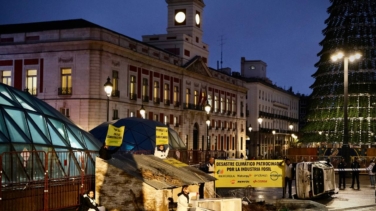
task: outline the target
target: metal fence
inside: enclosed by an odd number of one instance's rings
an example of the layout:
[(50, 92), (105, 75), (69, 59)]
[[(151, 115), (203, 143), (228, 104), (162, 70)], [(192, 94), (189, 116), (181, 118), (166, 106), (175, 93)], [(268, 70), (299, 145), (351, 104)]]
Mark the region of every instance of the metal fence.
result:
[[(0, 211), (7, 211), (21, 210), (26, 211), (38, 211), (59, 210), (65, 208), (79, 206), (80, 202), (80, 195), (89, 190), (95, 190), (95, 157), (99, 155), (97, 151), (52, 151), (48, 152), (42, 151), (22, 151), (20, 152), (5, 152), (0, 155)], [(218, 158), (224, 158), (228, 155), (223, 151), (180, 150), (170, 150), (169, 156), (188, 164), (203, 164), (212, 156)], [(152, 151), (134, 151), (124, 152), (117, 153), (144, 154), (152, 154)]]
[(94, 184), (95, 180), (94, 176), (95, 168), (94, 159), (98, 152), (63, 151), (55, 152), (33, 151), (24, 151), (20, 152), (6, 152), (0, 155), (0, 207), (2, 211), (8, 211), (21, 210), (26, 211), (55, 210), (79, 205), (79, 195), (90, 189), (94, 189)]
[[(321, 156), (303, 155), (296, 155), (292, 156), (287, 156), (293, 163), (302, 162), (310, 162), (323, 160), (327, 161), (328, 160), (330, 161), (334, 168), (338, 168), (338, 165), (341, 159), (341, 156)], [(367, 168), (370, 164), (371, 161), (376, 161), (376, 157), (375, 156), (350, 156), (351, 162), (355, 159), (353, 158), (357, 157), (358, 159), (358, 161), (360, 165), (360, 168), (363, 169)], [(347, 168), (350, 168), (351, 163), (347, 163)], [(363, 171), (359, 172), (362, 173), (367, 173), (369, 172)]]
[[(95, 189), (95, 158), (99, 153), (95, 151), (52, 151), (48, 152), (40, 151), (22, 151), (20, 152), (6, 152), (0, 155), (0, 211), (7, 211), (21, 210), (26, 211), (40, 211), (57, 210), (69, 207), (74, 207), (80, 204), (80, 195), (86, 191)], [(229, 158), (228, 154), (224, 151), (181, 150), (170, 150), (169, 156), (177, 159), (187, 164), (197, 166), (204, 165), (209, 158), (225, 159)], [(325, 160), (329, 159), (336, 169), (341, 157), (328, 156), (295, 155), (287, 157), (294, 162)], [(375, 157), (367, 156), (358, 156), (361, 168), (367, 168), (371, 160), (375, 160)], [(119, 153), (142, 154), (151, 154), (151, 151), (132, 151), (128, 152), (117, 152)]]

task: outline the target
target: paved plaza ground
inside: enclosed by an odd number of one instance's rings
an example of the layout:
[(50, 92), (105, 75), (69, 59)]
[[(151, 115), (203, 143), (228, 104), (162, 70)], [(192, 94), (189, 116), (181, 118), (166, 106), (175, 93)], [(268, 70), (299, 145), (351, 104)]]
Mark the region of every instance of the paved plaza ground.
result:
[[(376, 211), (376, 207), (375, 188), (371, 187), (368, 175), (360, 175), (360, 190), (350, 188), (351, 184), (351, 178), (346, 179), (346, 190), (338, 190), (338, 194), (336, 194), (331, 197), (324, 198), (312, 200), (326, 206), (329, 211), (343, 211), (347, 210), (366, 211)], [(252, 199), (256, 201), (263, 201), (268, 204), (274, 204), (281, 200), (292, 200), (290, 199), (282, 199), (282, 188), (255, 188), (251, 194)], [(63, 211), (75, 211), (75, 209), (67, 209)], [(338, 176), (336, 176), (336, 183), (338, 183)], [(300, 199), (293, 199), (296, 200), (298, 204)], [(295, 188), (293, 185), (293, 193), (295, 192)]]
[[(364, 174), (365, 175), (360, 175), (360, 190), (350, 188), (352, 180), (351, 178), (346, 178), (346, 190), (338, 190), (338, 194), (336, 194), (331, 197), (312, 200), (325, 205), (328, 210), (333, 211), (351, 210), (370, 211), (376, 211), (376, 207), (375, 188), (370, 186), (369, 176)], [(256, 188), (251, 196), (257, 201), (265, 201), (265, 203), (276, 203), (282, 199), (282, 188)], [(336, 177), (336, 185), (338, 182), (338, 174)], [(295, 193), (295, 187), (293, 186), (292, 192)]]

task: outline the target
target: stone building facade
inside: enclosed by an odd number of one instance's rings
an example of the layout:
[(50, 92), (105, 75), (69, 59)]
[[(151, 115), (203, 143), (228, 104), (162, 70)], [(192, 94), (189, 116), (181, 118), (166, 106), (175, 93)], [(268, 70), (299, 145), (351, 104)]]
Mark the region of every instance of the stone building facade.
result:
[[(109, 112), (109, 120), (134, 116), (142, 118), (139, 112), (142, 106), (146, 111), (145, 118), (161, 122), (176, 130), (187, 145), (187, 149), (202, 150), (224, 150), (232, 157), (245, 153), (246, 123), (245, 110), (247, 89), (244, 81), (208, 67), (207, 63), (208, 47), (202, 43), (202, 20), (193, 22), (187, 18), (202, 16), (204, 4), (198, 0), (182, 1), (170, 0), (166, 3), (175, 5), (168, 12), (176, 14), (181, 11), (186, 11), (187, 22), (192, 32), (179, 30), (182, 24), (169, 25), (168, 36), (179, 38), (173, 42), (180, 43), (183, 56), (162, 45), (153, 46), (153, 42), (142, 42), (81, 19), (33, 23), (5, 25), (0, 26), (0, 76), (1, 82), (27, 92), (46, 102), (67, 116), (75, 123), (85, 130), (89, 130), (107, 120), (107, 112)], [(103, 88), (108, 77), (114, 86), (111, 95), (108, 99)], [(199, 43), (189, 50), (184, 49), (188, 41), (193, 41)], [(211, 112), (207, 115), (203, 108), (208, 102), (211, 106)], [(208, 119), (211, 125), (205, 124)]]
[(241, 59), (241, 75), (246, 82), (246, 86), (248, 90), (246, 103), (250, 113), (247, 117), (248, 124), (247, 128), (252, 127), (252, 131), (247, 133), (249, 138), (247, 146), (250, 151), (251, 156), (267, 158), (272, 158), (286, 155), (288, 148), (298, 140), (299, 122), (299, 96), (293, 93), (291, 89), (287, 90), (280, 88), (273, 84), (271, 80), (266, 77), (267, 64), (260, 60), (246, 60), (243, 56)]

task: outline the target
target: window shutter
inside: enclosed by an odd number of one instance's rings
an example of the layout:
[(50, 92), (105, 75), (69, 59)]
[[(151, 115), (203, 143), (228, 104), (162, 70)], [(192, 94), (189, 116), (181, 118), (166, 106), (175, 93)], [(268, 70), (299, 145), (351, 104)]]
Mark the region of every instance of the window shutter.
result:
[(173, 124), (174, 122), (174, 115), (170, 114), (170, 124)]
[(164, 114), (162, 113), (160, 113), (160, 122), (162, 122), (163, 124), (164, 120), (163, 117), (164, 119)]

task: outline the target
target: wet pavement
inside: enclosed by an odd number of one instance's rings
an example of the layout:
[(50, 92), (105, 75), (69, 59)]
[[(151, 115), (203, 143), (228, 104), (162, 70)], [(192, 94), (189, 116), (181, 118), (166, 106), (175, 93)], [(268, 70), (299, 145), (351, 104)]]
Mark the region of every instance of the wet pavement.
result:
[[(371, 187), (368, 175), (360, 175), (360, 190), (350, 188), (351, 184), (351, 178), (346, 178), (346, 183), (347, 188), (344, 190), (338, 190), (338, 194), (332, 195), (331, 197), (327, 197), (311, 200), (313, 201), (325, 205), (328, 210), (333, 211), (351, 210), (370, 211), (376, 211), (376, 207), (375, 188)], [(251, 194), (251, 199), (257, 202), (264, 201), (268, 204), (273, 204), (278, 203), (284, 200), (287, 202), (292, 199), (282, 199), (282, 192), (283, 194), (282, 188), (255, 188)], [(295, 188), (293, 183), (292, 193), (295, 193)], [(338, 180), (338, 176), (336, 176), (336, 184)]]

